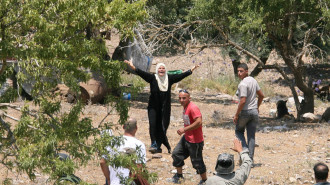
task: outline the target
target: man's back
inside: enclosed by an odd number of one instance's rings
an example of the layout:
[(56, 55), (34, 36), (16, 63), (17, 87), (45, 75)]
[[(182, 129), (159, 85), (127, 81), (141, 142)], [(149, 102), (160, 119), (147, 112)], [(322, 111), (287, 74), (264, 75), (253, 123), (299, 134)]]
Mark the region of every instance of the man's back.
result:
[[(137, 164), (146, 163), (146, 149), (144, 144), (139, 140), (134, 137), (127, 136), (123, 135), (124, 143), (118, 147), (118, 152), (126, 152), (127, 150), (131, 150), (136, 151), (136, 155), (138, 156), (138, 160), (136, 162)], [(109, 166), (110, 174), (110, 184), (113, 185), (120, 185), (120, 180), (119, 176), (125, 178), (129, 177), (129, 169), (121, 167), (116, 168), (111, 166)], [(108, 149), (109, 152), (112, 153), (114, 153), (113, 152)]]
[(243, 108), (243, 110), (255, 109), (258, 108), (258, 102), (256, 98), (256, 92), (261, 89), (260, 88), (256, 80), (252, 77), (248, 76), (243, 79), (238, 86), (238, 94), (239, 98), (244, 97), (246, 97), (246, 102)]

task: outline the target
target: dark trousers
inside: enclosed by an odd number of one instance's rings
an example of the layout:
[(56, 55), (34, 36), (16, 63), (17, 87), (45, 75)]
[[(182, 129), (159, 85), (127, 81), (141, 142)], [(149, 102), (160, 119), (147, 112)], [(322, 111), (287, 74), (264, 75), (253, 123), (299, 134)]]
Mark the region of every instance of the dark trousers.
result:
[(160, 148), (163, 143), (169, 150), (171, 148), (169, 144), (168, 139), (166, 135), (166, 130), (168, 129), (164, 127), (162, 123), (162, 117), (161, 115), (157, 115), (157, 111), (154, 109), (150, 108), (149, 110), (148, 108), (149, 127), (149, 131), (151, 142), (152, 142), (156, 141), (157, 145), (157, 149), (161, 149)]
[(190, 157), (193, 168), (196, 169), (197, 174), (202, 174), (206, 172), (206, 168), (205, 164), (203, 160), (202, 152), (204, 144), (204, 142), (198, 143), (190, 143), (186, 140), (184, 136), (180, 139), (180, 140), (176, 147), (174, 149), (172, 154), (173, 162), (173, 166), (176, 167), (180, 167), (184, 166), (184, 160)]

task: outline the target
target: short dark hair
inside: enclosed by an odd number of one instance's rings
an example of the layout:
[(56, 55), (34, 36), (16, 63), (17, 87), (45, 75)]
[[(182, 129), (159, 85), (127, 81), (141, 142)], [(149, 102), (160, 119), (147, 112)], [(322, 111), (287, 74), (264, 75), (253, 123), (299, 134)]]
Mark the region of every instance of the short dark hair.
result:
[(315, 179), (320, 180), (326, 180), (328, 177), (329, 169), (327, 165), (323, 163), (320, 162), (320, 163), (315, 164), (314, 169)]
[(237, 68), (243, 68), (244, 70), (248, 70), (248, 67), (246, 63), (240, 63)]

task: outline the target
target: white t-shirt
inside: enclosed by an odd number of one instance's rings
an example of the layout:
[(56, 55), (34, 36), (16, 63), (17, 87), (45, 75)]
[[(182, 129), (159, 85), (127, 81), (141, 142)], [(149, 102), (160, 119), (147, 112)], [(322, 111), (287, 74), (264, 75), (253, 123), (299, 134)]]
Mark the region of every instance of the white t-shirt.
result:
[[(146, 163), (146, 149), (144, 143), (134, 137), (126, 136), (124, 134), (123, 139), (124, 137), (124, 141), (123, 145), (119, 146), (118, 151), (119, 152), (124, 152), (128, 149), (130, 148), (136, 151), (137, 152), (136, 154), (139, 158), (136, 162), (137, 164)], [(121, 185), (120, 182), (120, 176), (124, 178), (128, 178), (129, 176), (129, 169), (121, 167), (116, 168), (111, 166), (109, 166), (110, 174), (110, 185)], [(108, 150), (110, 154), (113, 154), (114, 153), (112, 149), (110, 147), (106, 149)]]
[(256, 80), (252, 77), (248, 76), (243, 79), (238, 86), (238, 96), (239, 98), (244, 97), (246, 97), (246, 102), (243, 108), (243, 110), (256, 109), (258, 108), (258, 102), (256, 98), (256, 92), (260, 90), (260, 88)]

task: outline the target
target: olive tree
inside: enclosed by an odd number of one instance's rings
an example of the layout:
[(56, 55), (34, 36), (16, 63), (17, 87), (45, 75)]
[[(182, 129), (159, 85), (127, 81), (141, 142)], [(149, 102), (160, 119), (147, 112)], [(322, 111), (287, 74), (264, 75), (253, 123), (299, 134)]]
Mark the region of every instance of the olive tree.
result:
[[(191, 21), (202, 20), (208, 25), (207, 29), (213, 31), (218, 37), (219, 42), (225, 43), (229, 46), (250, 57), (257, 61), (261, 68), (272, 68), (278, 70), (284, 78), (289, 82), (292, 93), (294, 97), (299, 119), (300, 115), (307, 112), (314, 112), (314, 100), (313, 91), (310, 81), (305, 76), (305, 69), (307, 64), (314, 64), (321, 61), (326, 62), (328, 56), (327, 51), (329, 51), (329, 1), (315, 0), (300, 1), (296, 0), (286, 1), (280, 0), (270, 1), (248, 0), (223, 1), (217, 0), (203, 0), (201, 1), (195, 1), (195, 6), (190, 12)], [(271, 50), (275, 49), (288, 67), (292, 75), (287, 74), (279, 65), (265, 65), (265, 62), (259, 53), (265, 50)], [(295, 90), (296, 85), (304, 94), (304, 101), (300, 103)], [(303, 57), (309, 58), (309, 63), (303, 60)], [(250, 50), (243, 46), (253, 46)], [(235, 42), (235, 39), (241, 42)], [(237, 39), (238, 35), (241, 39)]]
[[(328, 61), (329, 41), (329, 1), (319, 0), (308, 0), (304, 1), (294, 0), (287, 1), (283, 0), (266, 1), (254, 0), (236, 0), (232, 1), (224, 0), (195, 0), (189, 9), (189, 13), (185, 18), (186, 21), (181, 23), (161, 24), (158, 22), (147, 22), (144, 28), (147, 41), (158, 43), (162, 43), (170, 39), (183, 41), (187, 38), (178, 38), (176, 33), (183, 33), (182, 36), (187, 34), (201, 43), (199, 52), (205, 48), (216, 47), (220, 47), (229, 49), (229, 53), (236, 57), (245, 56), (252, 59), (258, 63), (257, 67), (252, 73), (253, 76), (263, 69), (276, 69), (288, 83), (292, 92), (294, 98), (299, 119), (301, 114), (308, 112), (314, 112), (314, 98), (312, 86), (312, 81), (306, 76), (305, 69), (319, 63), (325, 63)], [(285, 63), (285, 66), (276, 65), (265, 65), (271, 50), (275, 50)], [(295, 87), (299, 88), (304, 95), (304, 102), (299, 102), (297, 93)], [(190, 46), (187, 44), (183, 48), (189, 51)], [(289, 69), (289, 73), (284, 70), (284, 66)], [(302, 60), (306, 58), (309, 60)]]
[[(106, 155), (105, 145), (115, 146), (121, 141), (113, 137), (100, 137), (101, 130), (111, 128), (111, 123), (99, 123), (98, 127), (93, 126), (92, 119), (81, 114), (85, 104), (79, 101), (71, 106), (70, 110), (64, 111), (59, 100), (49, 91), (59, 83), (67, 85), (72, 91), (79, 92), (78, 83), (87, 81), (91, 76), (87, 71), (96, 71), (102, 75), (110, 88), (119, 88), (120, 80), (121, 63), (117, 61), (112, 61), (108, 56), (105, 40), (100, 32), (116, 28), (124, 38), (132, 36), (134, 27), (146, 18), (145, 1), (136, 1), (128, 2), (124, 0), (68, 0), (64, 1), (50, 0), (41, 1), (37, 0), (26, 1), (16, 0), (1, 0), (0, 5), (0, 59), (1, 63), (0, 78), (2, 82), (12, 73), (14, 66), (19, 69), (17, 74), (18, 84), (27, 83), (34, 83), (31, 93), (33, 100), (33, 109), (28, 102), (24, 107), (19, 107), (6, 103), (0, 104), (2, 110), (0, 120), (0, 163), (11, 169), (15, 168), (28, 174), (30, 178), (34, 180), (36, 171), (48, 174), (54, 179), (64, 174), (71, 174), (79, 167), (85, 164), (96, 155)], [(120, 124), (127, 120), (128, 105), (122, 98), (110, 95), (107, 102), (120, 114)], [(21, 111), (21, 115), (17, 120), (17, 124), (11, 124), (5, 119), (7, 107)], [(72, 159), (64, 161), (60, 160), (57, 153), (68, 153)], [(16, 59), (15, 65), (7, 65), (7, 58)]]

